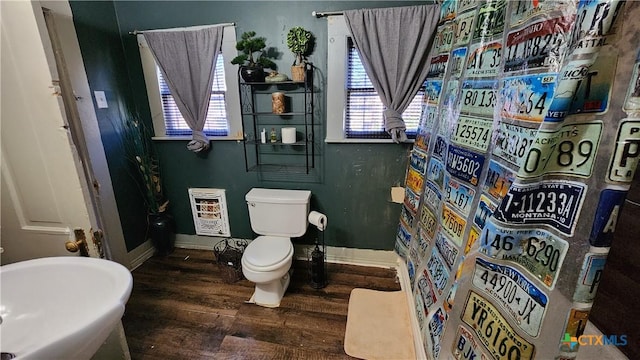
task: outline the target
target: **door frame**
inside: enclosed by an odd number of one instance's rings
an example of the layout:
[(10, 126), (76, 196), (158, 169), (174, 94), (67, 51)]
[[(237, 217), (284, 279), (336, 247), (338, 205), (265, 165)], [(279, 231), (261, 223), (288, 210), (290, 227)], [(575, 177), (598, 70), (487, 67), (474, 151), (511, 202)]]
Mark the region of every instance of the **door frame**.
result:
[[(85, 69), (69, 2), (56, 0), (32, 1), (34, 12), (45, 51), (52, 72), (61, 66), (63, 70), (59, 73), (61, 82), (65, 82), (64, 76), (68, 76), (68, 81), (60, 88), (67, 93), (62, 96), (65, 108), (63, 114), (69, 126), (77, 153), (82, 163), (83, 181), (86, 185), (87, 208), (92, 209), (95, 217), (91, 222), (100, 226), (103, 233), (103, 245), (105, 257), (131, 269), (131, 263), (127, 251), (110, 174), (102, 141), (92, 94)], [(45, 18), (44, 11), (56, 16), (54, 31), (49, 32)], [(70, 88), (73, 94), (68, 94)]]

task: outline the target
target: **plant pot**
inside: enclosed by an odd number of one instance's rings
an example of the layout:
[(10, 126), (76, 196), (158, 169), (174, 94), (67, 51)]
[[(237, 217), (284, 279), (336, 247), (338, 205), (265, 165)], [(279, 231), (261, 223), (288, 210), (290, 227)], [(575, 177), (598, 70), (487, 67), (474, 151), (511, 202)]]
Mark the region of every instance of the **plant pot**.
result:
[(148, 230), (149, 236), (154, 247), (156, 249), (155, 254), (157, 256), (166, 256), (172, 253), (174, 249), (175, 238), (174, 234), (175, 225), (173, 217), (166, 212), (160, 212), (160, 213), (148, 215)]
[(291, 68), (292, 80), (298, 82), (303, 82), (305, 79), (305, 64), (302, 64), (298, 65), (292, 65)]
[(265, 75), (264, 71), (262, 67), (254, 67), (242, 66), (240, 69), (240, 74), (245, 82), (265, 82)]

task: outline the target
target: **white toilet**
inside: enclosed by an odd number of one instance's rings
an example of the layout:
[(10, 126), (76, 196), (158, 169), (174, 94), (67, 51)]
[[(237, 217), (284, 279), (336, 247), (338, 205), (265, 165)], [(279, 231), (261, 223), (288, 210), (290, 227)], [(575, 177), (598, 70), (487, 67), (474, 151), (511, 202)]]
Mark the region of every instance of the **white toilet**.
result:
[(242, 257), (242, 270), (245, 278), (256, 284), (254, 295), (250, 301), (258, 305), (269, 307), (278, 307), (290, 281), (290, 271), (294, 250), (291, 241), (291, 237), (299, 237), (305, 234), (308, 225), (309, 203), (311, 192), (306, 190), (281, 190), (275, 189), (253, 188), (247, 193), (245, 198), (248, 206), (251, 225), (254, 232), (260, 235), (247, 246)]

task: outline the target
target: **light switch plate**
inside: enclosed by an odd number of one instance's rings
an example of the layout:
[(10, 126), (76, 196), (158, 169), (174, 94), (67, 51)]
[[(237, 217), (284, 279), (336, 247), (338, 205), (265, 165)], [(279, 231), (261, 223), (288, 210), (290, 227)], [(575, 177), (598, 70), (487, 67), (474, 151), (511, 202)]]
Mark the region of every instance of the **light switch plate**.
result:
[(94, 94), (97, 106), (99, 107), (97, 108), (108, 108), (108, 104), (106, 98), (105, 92), (103, 91), (94, 91)]

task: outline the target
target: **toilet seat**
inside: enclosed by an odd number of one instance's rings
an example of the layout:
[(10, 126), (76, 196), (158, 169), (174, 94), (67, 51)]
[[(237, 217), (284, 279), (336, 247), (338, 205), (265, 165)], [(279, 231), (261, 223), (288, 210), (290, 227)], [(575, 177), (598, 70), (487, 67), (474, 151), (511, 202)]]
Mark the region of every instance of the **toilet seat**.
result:
[(284, 263), (290, 260), (293, 255), (294, 250), (289, 237), (259, 236), (248, 245), (243, 254), (243, 265), (255, 271), (270, 271), (278, 268)]

